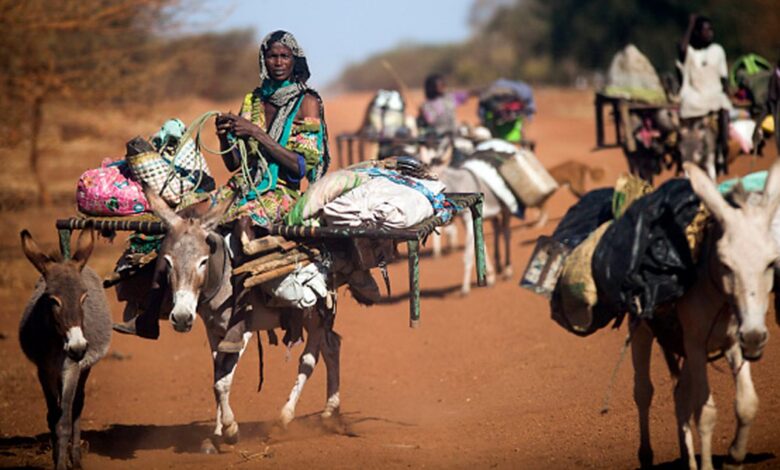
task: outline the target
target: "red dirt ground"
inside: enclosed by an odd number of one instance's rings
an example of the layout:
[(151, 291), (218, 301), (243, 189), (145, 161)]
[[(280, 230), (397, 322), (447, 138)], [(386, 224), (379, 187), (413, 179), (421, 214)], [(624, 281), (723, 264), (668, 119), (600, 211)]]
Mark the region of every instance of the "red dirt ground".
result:
[[(413, 467), (454, 468), (637, 468), (638, 426), (633, 402), (630, 357), (621, 366), (612, 392), (610, 413), (599, 413), (627, 329), (606, 329), (586, 338), (573, 337), (550, 320), (546, 300), (518, 287), (518, 279), (538, 235), (552, 232), (557, 220), (576, 199), (564, 189), (550, 199), (551, 222), (541, 230), (527, 230), (516, 220), (513, 243), (514, 279), (489, 288), (475, 288), (467, 298), (457, 294), (462, 268), (460, 251), (438, 260), (426, 258), (421, 262), (422, 326), (416, 330), (408, 329), (408, 300), (396, 295), (396, 302), (369, 308), (360, 307), (344, 292), (335, 329), (343, 335), (341, 387), (342, 413), (336, 424), (324, 425), (318, 416), (326, 401), (323, 366), (318, 366), (298, 405), (298, 419), (284, 432), (274, 423), (294, 381), (300, 345), (286, 363), (283, 348), (266, 348), (266, 386), (257, 394), (257, 348), (253, 342), (239, 366), (231, 398), (241, 429), (241, 441), (234, 446), (223, 445), (220, 455), (199, 454), (200, 441), (210, 433), (214, 414), (210, 357), (201, 323), (190, 334), (177, 334), (165, 323), (158, 342), (114, 335), (110, 356), (96, 366), (88, 384), (83, 426), (90, 449), (83, 462), (87, 469), (136, 468), (333, 468), (390, 468)], [(3, 213), (0, 284), (0, 448), (0, 466), (46, 467), (51, 464), (46, 442), (45, 406), (32, 364), (23, 357), (15, 334), (19, 317), (37, 275), (18, 250), (18, 230), (27, 226), (47, 244), (55, 246), (54, 218), (70, 214), (66, 208)], [(538, 90), (539, 113), (528, 132), (538, 143), (538, 156), (547, 167), (571, 158), (606, 169), (605, 185), (611, 184), (627, 167), (619, 149), (594, 152), (594, 123), (590, 91)], [(780, 391), (776, 377), (780, 376), (780, 329), (770, 320), (771, 339), (763, 359), (752, 367), (761, 406), (749, 443), (748, 468), (780, 468)], [(656, 393), (651, 422), (656, 460), (662, 469), (671, 467), (678, 455), (670, 381), (656, 347), (652, 370)], [(714, 438), (714, 453), (725, 456), (736, 423), (732, 414), (733, 384), (722, 360), (708, 369), (720, 415)], [(332, 135), (357, 127), (369, 95), (335, 97), (326, 103)], [(105, 275), (123, 246), (119, 240), (113, 244), (101, 243), (90, 264)], [(407, 292), (405, 262), (390, 269), (394, 294)], [(756, 162), (742, 156), (731, 170), (738, 175), (767, 165), (773, 154)], [(474, 121), (474, 103), (462, 110), (462, 118)], [(121, 310), (110, 292), (114, 317), (118, 320)], [(121, 150), (123, 132), (111, 143)], [(185, 117), (192, 118), (198, 110), (190, 106)]]

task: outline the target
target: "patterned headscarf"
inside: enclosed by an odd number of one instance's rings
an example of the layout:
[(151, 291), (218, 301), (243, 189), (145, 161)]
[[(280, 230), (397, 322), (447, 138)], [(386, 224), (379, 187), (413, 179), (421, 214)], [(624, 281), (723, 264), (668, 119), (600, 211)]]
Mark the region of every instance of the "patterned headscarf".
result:
[(303, 49), (292, 34), (285, 31), (279, 30), (266, 35), (261, 43), (259, 53), (260, 81), (262, 82), (270, 78), (265, 65), (265, 54), (274, 43), (278, 43), (290, 49), (294, 58), (294, 64), (291, 79), (293, 81), (304, 83), (308, 80), (310, 74), (305, 53)]

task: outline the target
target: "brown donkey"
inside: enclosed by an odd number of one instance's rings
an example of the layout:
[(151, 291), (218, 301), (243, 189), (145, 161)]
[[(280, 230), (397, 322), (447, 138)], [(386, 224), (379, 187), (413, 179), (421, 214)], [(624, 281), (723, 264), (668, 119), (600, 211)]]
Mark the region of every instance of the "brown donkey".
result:
[(35, 268), (42, 274), (25, 309), (20, 323), (19, 338), (24, 354), (37, 365), (39, 379), (48, 407), (47, 420), (51, 434), (54, 462), (57, 469), (81, 468), (80, 431), (80, 418), (84, 403), (84, 389), (91, 367), (105, 355), (109, 347), (111, 328), (111, 317), (100, 277), (85, 265), (95, 244), (92, 230), (81, 231), (73, 259), (63, 261), (60, 256), (45, 255), (32, 238), (28, 230), (21, 231), (22, 250)]

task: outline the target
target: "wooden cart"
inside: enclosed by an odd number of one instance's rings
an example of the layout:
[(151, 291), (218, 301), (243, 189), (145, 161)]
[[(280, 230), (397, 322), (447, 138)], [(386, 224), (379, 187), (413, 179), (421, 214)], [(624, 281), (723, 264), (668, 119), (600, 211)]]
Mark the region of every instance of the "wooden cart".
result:
[[(410, 306), (410, 327), (418, 327), (420, 322), (419, 250), (420, 244), (438, 227), (444, 225), (444, 221), (436, 215), (411, 228), (399, 230), (385, 230), (362, 228), (311, 227), (276, 225), (270, 227), (268, 234), (280, 236), (292, 240), (315, 240), (320, 242), (330, 239), (352, 239), (356, 238), (379, 239), (387, 239), (406, 242), (408, 255)], [(70, 258), (70, 242), (72, 231), (91, 227), (102, 232), (131, 231), (153, 235), (165, 233), (165, 228), (161, 221), (147, 215), (135, 217), (73, 217), (56, 221), (61, 251), (65, 258)], [(473, 224), (478, 286), (486, 286), (486, 272), (482, 212), (483, 198), (482, 194), (470, 193), (450, 193), (445, 196), (460, 210), (471, 210)]]

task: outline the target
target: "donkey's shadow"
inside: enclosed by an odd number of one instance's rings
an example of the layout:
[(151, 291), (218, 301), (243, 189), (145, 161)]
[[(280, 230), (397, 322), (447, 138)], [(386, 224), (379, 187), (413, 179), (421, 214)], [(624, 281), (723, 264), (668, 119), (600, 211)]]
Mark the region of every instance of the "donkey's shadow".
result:
[[(174, 453), (201, 453), (202, 443), (211, 436), (214, 424), (204, 421), (197, 421), (186, 424), (164, 425), (138, 425), (114, 424), (100, 430), (83, 430), (82, 439), (87, 443), (89, 453), (120, 460), (134, 459), (138, 450), (153, 450), (172, 449)], [(318, 413), (298, 417), (290, 424), (288, 429), (284, 429), (276, 422), (240, 422), (242, 442), (260, 441), (267, 445), (287, 442), (313, 439), (324, 435), (338, 435), (352, 438), (361, 437), (355, 429), (358, 424), (369, 422), (379, 422), (395, 426), (410, 427), (414, 424), (389, 420), (384, 418), (361, 416), (357, 412), (339, 414), (328, 420), (323, 420)], [(0, 457), (13, 459), (29, 468), (48, 468), (50, 464), (50, 442), (48, 432), (33, 436), (17, 436), (0, 438)]]

